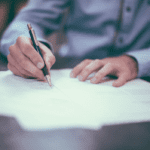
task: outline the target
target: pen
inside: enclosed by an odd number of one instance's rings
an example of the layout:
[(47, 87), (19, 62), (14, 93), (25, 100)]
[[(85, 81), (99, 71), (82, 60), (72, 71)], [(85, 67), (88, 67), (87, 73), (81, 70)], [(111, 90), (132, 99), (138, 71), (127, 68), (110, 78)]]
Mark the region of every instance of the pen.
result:
[(29, 31), (30, 36), (33, 44), (34, 49), (39, 53), (42, 58), (44, 62), (44, 67), (42, 69), (44, 75), (49, 85), (52, 86), (51, 83), (51, 78), (48, 72), (48, 70), (46, 66), (45, 62), (43, 58), (43, 56), (40, 49), (39, 44), (39, 42), (37, 41), (35, 33), (31, 25), (32, 24), (27, 24)]

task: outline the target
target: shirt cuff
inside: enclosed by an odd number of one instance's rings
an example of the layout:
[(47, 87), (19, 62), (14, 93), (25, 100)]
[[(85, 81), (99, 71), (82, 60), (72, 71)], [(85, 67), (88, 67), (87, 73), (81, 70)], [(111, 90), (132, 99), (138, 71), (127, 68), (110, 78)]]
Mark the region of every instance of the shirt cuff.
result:
[(150, 76), (150, 49), (146, 49), (139, 51), (127, 52), (126, 54), (133, 57), (137, 60), (138, 66), (138, 73), (137, 77), (141, 77)]

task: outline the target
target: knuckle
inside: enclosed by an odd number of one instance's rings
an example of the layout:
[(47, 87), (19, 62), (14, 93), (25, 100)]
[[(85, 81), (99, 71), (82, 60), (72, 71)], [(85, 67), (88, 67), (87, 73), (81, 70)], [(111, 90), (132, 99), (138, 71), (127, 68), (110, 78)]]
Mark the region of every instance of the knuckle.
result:
[(120, 68), (121, 64), (118, 62), (109, 61), (105, 64), (109, 67), (112, 68)]
[(85, 58), (84, 63), (88, 63), (92, 61), (90, 59), (86, 59)]
[(23, 37), (19, 36), (16, 40), (16, 44), (19, 45), (20, 45), (21, 41), (22, 43)]
[(9, 52), (11, 53), (16, 49), (14, 47), (16, 46), (12, 45), (9, 47)]
[(19, 45), (25, 41), (26, 41), (24, 36), (19, 36), (16, 40), (16, 44)]
[(107, 65), (109, 68), (113, 68), (115, 65), (113, 63), (109, 62), (108, 61)]
[(21, 51), (25, 52), (29, 50), (30, 50), (31, 46), (26, 37), (22, 36), (19, 36), (16, 41), (16, 44), (19, 48), (20, 46)]
[(103, 65), (103, 64), (102, 60), (98, 59), (97, 59), (93, 61), (94, 64), (99, 66)]
[(95, 59), (94, 61), (95, 63), (99, 63), (101, 61), (99, 59)]
[(97, 77), (101, 77), (105, 76), (105, 71), (101, 71), (97, 74), (96, 75)]
[(91, 70), (88, 66), (84, 68), (86, 69), (82, 70), (85, 72), (90, 72)]

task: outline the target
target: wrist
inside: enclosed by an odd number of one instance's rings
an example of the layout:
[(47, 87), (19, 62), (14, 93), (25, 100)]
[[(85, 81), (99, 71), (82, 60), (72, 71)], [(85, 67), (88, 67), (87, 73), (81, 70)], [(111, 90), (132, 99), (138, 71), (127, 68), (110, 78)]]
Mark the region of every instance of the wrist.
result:
[(138, 71), (138, 62), (135, 57), (134, 57), (130, 55), (124, 55), (122, 56), (126, 57), (128, 65), (131, 69), (132, 73), (134, 72), (134, 75), (135, 73), (137, 77)]

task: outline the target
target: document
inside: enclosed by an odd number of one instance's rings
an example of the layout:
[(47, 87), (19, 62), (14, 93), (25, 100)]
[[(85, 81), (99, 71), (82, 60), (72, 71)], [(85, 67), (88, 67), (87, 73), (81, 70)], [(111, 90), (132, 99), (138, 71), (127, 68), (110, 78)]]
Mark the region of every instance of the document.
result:
[[(136, 79), (131, 81), (127, 83), (123, 86), (118, 88), (112, 87), (113, 80), (109, 80), (105, 82), (98, 84), (93, 84), (88, 80), (84, 82), (79, 81), (77, 78), (70, 78), (69, 75), (72, 69), (64, 69), (60, 70), (51, 70), (51, 74), (52, 88), (45, 82), (38, 81), (34, 79), (25, 79), (21, 77), (13, 75), (12, 71), (6, 71), (0, 72), (0, 114), (3, 115), (16, 117), (16, 118), (23, 128), (28, 130), (51, 129), (76, 127), (93, 129), (97, 129), (104, 125), (108, 125), (115, 124), (137, 122), (146, 121), (150, 121), (150, 84), (147, 82), (140, 79)], [(108, 79), (106, 78), (104, 81)]]

